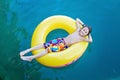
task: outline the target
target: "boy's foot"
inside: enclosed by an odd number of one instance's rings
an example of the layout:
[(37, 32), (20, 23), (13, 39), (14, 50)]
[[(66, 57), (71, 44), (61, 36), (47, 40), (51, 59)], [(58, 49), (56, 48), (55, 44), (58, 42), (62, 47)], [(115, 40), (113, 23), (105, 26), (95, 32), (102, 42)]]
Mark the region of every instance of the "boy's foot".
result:
[(22, 56), (26, 54), (27, 52), (28, 54), (28, 50), (20, 52), (20, 56)]
[(21, 59), (27, 61), (31, 62), (33, 58), (30, 56), (21, 56)]

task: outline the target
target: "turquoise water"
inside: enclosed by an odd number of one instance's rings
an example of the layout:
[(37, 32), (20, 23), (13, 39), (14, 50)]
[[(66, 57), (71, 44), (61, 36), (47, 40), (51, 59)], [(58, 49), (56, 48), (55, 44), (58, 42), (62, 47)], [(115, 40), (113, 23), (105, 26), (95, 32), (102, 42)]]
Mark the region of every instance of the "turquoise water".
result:
[[(120, 53), (119, 48), (120, 42), (120, 30), (119, 32), (120, 26), (120, 0), (74, 0), (76, 1), (70, 0), (0, 0), (0, 54), (0, 80), (120, 80)], [(93, 43), (89, 45), (89, 46), (82, 57), (79, 60), (72, 64), (66, 67), (57, 69), (51, 68), (46, 67), (38, 63), (34, 60), (32, 62), (28, 62), (20, 60), (19, 56), (19, 52), (26, 49), (30, 47), (31, 40), (32, 34), (37, 25), (44, 19), (53, 15), (65, 15), (73, 18), (74, 19), (78, 17), (79, 18), (84, 21), (87, 25), (90, 25), (93, 29), (92, 35), (93, 37)], [(56, 30), (52, 32), (48, 36), (47, 40), (53, 39), (55, 36), (59, 36), (63, 37), (68, 35), (66, 31), (60, 30)], [(59, 32), (59, 34), (55, 34), (53, 33)], [(28, 54), (31, 55), (31, 53)]]

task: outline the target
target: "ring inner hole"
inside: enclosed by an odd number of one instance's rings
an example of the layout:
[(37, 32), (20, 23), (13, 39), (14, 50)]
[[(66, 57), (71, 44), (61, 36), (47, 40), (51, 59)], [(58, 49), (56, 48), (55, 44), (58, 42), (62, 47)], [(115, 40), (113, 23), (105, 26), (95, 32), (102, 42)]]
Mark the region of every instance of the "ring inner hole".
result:
[(62, 38), (66, 37), (69, 33), (66, 31), (62, 29), (56, 29), (52, 31), (47, 35), (46, 40), (46, 42), (50, 42), (49, 41), (54, 39), (57, 38)]

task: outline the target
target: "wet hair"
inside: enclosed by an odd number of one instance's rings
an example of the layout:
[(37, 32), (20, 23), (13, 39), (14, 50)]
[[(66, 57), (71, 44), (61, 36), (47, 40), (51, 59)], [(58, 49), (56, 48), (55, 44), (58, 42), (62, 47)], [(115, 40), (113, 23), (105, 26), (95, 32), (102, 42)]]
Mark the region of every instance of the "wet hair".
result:
[(82, 30), (85, 26), (86, 27), (89, 29), (88, 35), (87, 33), (88, 36), (92, 31), (92, 28), (88, 26), (84, 25), (83, 25)]

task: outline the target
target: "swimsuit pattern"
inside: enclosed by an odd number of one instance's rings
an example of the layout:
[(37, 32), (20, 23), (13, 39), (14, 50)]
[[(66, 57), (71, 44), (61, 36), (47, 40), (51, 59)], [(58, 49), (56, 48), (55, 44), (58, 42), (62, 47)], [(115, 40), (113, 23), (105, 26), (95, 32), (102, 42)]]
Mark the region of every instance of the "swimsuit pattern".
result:
[(49, 50), (47, 51), (50, 52), (56, 52), (61, 51), (67, 48), (68, 48), (68, 45), (67, 47), (63, 38), (56, 38), (58, 39), (54, 39), (49, 42), (45, 43), (44, 44), (45, 49)]

